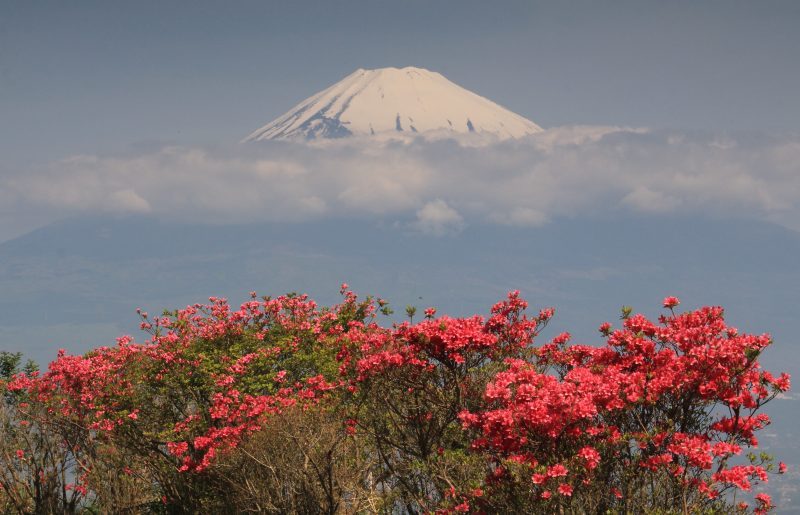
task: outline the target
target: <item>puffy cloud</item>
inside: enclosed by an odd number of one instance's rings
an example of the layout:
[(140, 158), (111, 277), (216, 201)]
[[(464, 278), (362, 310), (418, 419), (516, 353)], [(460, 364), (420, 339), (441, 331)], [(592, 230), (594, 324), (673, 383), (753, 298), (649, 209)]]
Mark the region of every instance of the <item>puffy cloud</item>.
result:
[(24, 172), (0, 170), (0, 196), (7, 208), (0, 211), (0, 226), (27, 212), (48, 213), (54, 218), (76, 212), (146, 212), (154, 215), (213, 222), (277, 220), (302, 220), (319, 217), (381, 216), (391, 218), (431, 234), (445, 234), (473, 221), (532, 227), (559, 216), (591, 215), (602, 212), (664, 213), (679, 212), (768, 219), (796, 229), (800, 228), (800, 135), (732, 134), (725, 135), (603, 127), (554, 127), (524, 140), (496, 141), (469, 135), (457, 141), (444, 138), (389, 140), (349, 139), (309, 144), (270, 142), (229, 147), (166, 147), (130, 156), (74, 156)]
[(440, 199), (435, 200), (427, 203), (416, 213), (417, 220), (411, 225), (422, 232), (440, 236), (452, 232), (459, 232), (463, 227), (463, 219), (459, 213), (444, 201)]

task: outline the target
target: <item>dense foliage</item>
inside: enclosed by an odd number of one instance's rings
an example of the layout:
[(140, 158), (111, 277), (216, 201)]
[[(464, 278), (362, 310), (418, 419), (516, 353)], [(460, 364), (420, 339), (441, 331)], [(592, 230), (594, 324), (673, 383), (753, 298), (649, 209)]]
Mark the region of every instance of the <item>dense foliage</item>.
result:
[(675, 297), (664, 299), (665, 314), (655, 322), (624, 308), (619, 328), (601, 324), (604, 346), (572, 345), (566, 332), (539, 346), (533, 342), (554, 314), (552, 308), (528, 316), (526, 302), (514, 291), (485, 317), (450, 318), (429, 307), (421, 321), (414, 323), (415, 308), (408, 307), (409, 321), (386, 328), (376, 321), (391, 310), (381, 299), (360, 300), (343, 284), (341, 304), (322, 309), (304, 295), (252, 298), (235, 311), (223, 298), (154, 317), (140, 313), (147, 341), (138, 345), (130, 336), (79, 357), (60, 353), (43, 374), (31, 366), (19, 371), (19, 355), (4, 353), (0, 360), (2, 407), (0, 414), (0, 510), (7, 512), (57, 512), (204, 513), (261, 511), (275, 513), (420, 513), (424, 512), (545, 513), (671, 513), (768, 511), (773, 505), (767, 494), (748, 495), (754, 485), (785, 469), (763, 454), (744, 453), (757, 446), (756, 432), (770, 422), (760, 407), (789, 387), (789, 377), (762, 371), (757, 358), (771, 342), (770, 336), (741, 334), (726, 324), (718, 306), (677, 314)]

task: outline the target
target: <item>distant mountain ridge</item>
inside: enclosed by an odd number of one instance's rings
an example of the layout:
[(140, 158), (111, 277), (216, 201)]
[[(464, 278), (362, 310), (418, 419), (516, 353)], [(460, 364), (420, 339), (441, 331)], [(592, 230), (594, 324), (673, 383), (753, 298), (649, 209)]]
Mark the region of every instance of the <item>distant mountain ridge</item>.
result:
[(477, 133), (490, 134), (499, 139), (511, 139), (541, 132), (542, 128), (533, 122), (485, 98), (457, 85), (438, 73), (421, 68), (406, 67), (402, 68), (359, 69), (335, 84), (300, 103), (287, 113), (250, 134), (244, 142), (278, 139), (323, 139), (398, 133), (423, 133), (435, 131), (451, 132), (455, 134)]

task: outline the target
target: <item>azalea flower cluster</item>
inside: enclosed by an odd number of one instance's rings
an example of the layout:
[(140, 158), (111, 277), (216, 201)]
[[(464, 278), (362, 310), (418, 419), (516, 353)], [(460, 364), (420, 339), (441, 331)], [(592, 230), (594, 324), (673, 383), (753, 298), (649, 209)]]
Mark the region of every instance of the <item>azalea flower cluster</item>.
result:
[[(532, 486), (544, 500), (556, 495), (572, 497), (574, 490), (594, 480), (602, 460), (623, 460), (627, 468), (653, 472), (661, 470), (712, 499), (731, 487), (750, 492), (752, 480), (767, 482), (767, 467), (760, 465), (733, 465), (731, 458), (742, 453), (743, 447), (758, 447), (755, 432), (769, 423), (769, 416), (757, 412), (762, 405), (790, 387), (789, 375), (774, 376), (761, 368), (756, 358), (771, 342), (769, 335), (746, 335), (725, 324), (721, 307), (707, 307), (677, 315), (672, 310), (680, 303), (676, 297), (667, 297), (662, 304), (671, 311), (654, 323), (641, 315), (625, 315), (622, 328), (614, 331), (607, 322), (599, 328), (606, 337), (605, 347), (568, 345), (569, 335), (564, 333), (536, 350), (536, 360), (506, 359), (507, 368), (495, 376), (484, 392), (485, 404), (479, 409), (458, 414), (464, 428), (474, 434), (473, 449), (490, 454), (499, 472), (507, 461), (524, 462), (530, 469)], [(611, 494), (620, 498), (628, 488), (622, 475), (605, 481)], [(767, 494), (758, 494), (757, 513), (772, 505)]]
[[(660, 478), (671, 486), (713, 502), (732, 488), (749, 492), (755, 483), (768, 481), (769, 462), (742, 462), (743, 450), (758, 446), (757, 432), (770, 422), (761, 407), (790, 386), (788, 374), (774, 375), (760, 367), (758, 357), (772, 342), (768, 335), (744, 335), (725, 323), (723, 309), (714, 306), (677, 314), (678, 298), (664, 298), (665, 313), (656, 322), (624, 310), (621, 328), (601, 324), (604, 346), (573, 345), (567, 332), (538, 347), (535, 340), (555, 313), (550, 307), (528, 317), (528, 304), (516, 291), (494, 306), (487, 318), (437, 316), (434, 308), (426, 309), (423, 321), (378, 325), (378, 312), (388, 313), (384, 300), (360, 300), (343, 284), (343, 303), (324, 309), (302, 294), (258, 298), (255, 293), (236, 310), (219, 298), (155, 317), (140, 311), (141, 327), (151, 336), (141, 345), (128, 336), (80, 357), (60, 353), (44, 374), (19, 374), (4, 387), (44, 407), (51, 420), (85, 432), (84, 445), (102, 442), (131, 453), (153, 452), (180, 474), (197, 474), (213, 470), (221, 456), (236, 452), (240, 445), (286, 410), (315, 410), (329, 401), (337, 404), (344, 438), (363, 439), (365, 452), (397, 457), (405, 453), (428, 468), (463, 455), (473, 469), (460, 484), (442, 472), (412, 472), (430, 482), (414, 500), (417, 506), (448, 511), (492, 511), (499, 498), (511, 492), (543, 507), (562, 506), (595, 495), (594, 506), (621, 507), (643, 491), (641, 477)], [(773, 507), (771, 499), (763, 493), (755, 497), (754, 512), (761, 513)], [(400, 464), (384, 462), (380, 470), (401, 471)], [(375, 402), (385, 402), (390, 409), (377, 409)], [(84, 478), (78, 488), (93, 488)], [(397, 478), (385, 484), (404, 484)]]
[[(296, 375), (277, 367), (282, 360), (321, 338), (324, 332), (336, 333), (335, 312), (319, 313), (315, 303), (304, 296), (283, 296), (273, 299), (253, 299), (233, 311), (225, 299), (211, 297), (206, 305), (199, 304), (154, 318), (140, 310), (141, 328), (152, 335), (144, 344), (136, 344), (130, 336), (119, 337), (116, 346), (99, 348), (82, 356), (67, 355), (62, 349), (43, 375), (18, 375), (6, 386), (11, 393), (23, 391), (33, 400), (47, 406), (50, 414), (71, 425), (82, 428), (96, 440), (119, 440), (119, 435), (130, 435), (132, 430), (143, 435), (154, 434), (165, 437), (164, 450), (179, 459), (179, 471), (200, 472), (208, 468), (220, 450), (234, 448), (245, 435), (261, 428), (265, 417), (297, 404), (314, 404), (339, 385), (337, 381), (329, 382), (322, 374)], [(345, 304), (352, 307), (356, 299), (352, 295)]]

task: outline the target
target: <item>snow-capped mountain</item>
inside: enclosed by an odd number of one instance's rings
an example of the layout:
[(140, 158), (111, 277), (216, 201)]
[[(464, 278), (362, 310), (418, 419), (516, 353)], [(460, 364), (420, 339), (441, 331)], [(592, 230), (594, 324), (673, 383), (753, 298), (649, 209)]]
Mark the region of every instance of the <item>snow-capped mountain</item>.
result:
[(276, 139), (298, 139), (337, 138), (355, 135), (374, 135), (392, 133), (423, 133), (431, 131), (451, 131), (455, 133), (487, 133), (501, 139), (516, 138), (543, 131), (535, 123), (451, 82), (442, 75), (422, 68), (408, 67), (404, 68), (384, 68), (372, 70), (359, 69), (325, 90), (305, 100), (282, 116), (250, 134), (244, 141), (254, 141)]

